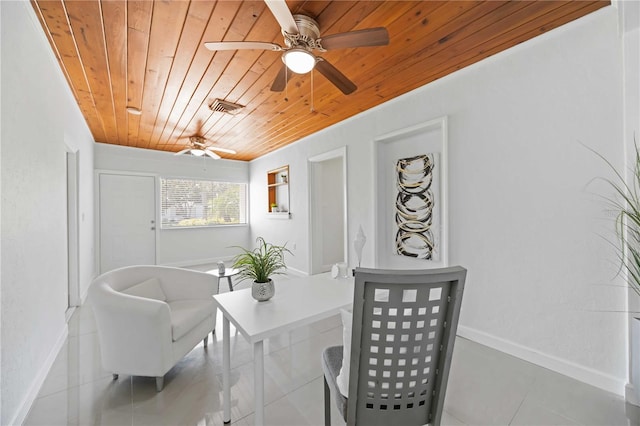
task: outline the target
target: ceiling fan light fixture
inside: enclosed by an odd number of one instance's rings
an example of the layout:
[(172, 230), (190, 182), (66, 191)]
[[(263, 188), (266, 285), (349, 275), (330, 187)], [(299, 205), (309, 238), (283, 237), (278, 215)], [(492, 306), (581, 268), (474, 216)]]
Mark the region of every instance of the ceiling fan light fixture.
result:
[(205, 153), (205, 151), (201, 149), (191, 149), (191, 154), (195, 156), (203, 156)]
[(293, 48), (283, 53), (282, 59), (286, 66), (293, 72), (299, 74), (305, 74), (311, 71), (314, 67), (316, 63), (316, 59), (315, 56), (305, 49), (301, 48)]

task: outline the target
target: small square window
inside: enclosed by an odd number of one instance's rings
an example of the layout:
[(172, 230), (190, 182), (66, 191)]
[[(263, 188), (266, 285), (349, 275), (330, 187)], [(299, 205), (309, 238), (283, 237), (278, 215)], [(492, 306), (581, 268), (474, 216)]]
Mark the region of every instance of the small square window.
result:
[(389, 290), (387, 289), (375, 289), (374, 298), (375, 302), (388, 302), (389, 300)]
[(405, 289), (407, 290), (403, 290), (402, 301), (403, 302), (408, 303), (412, 302), (416, 302), (417, 298), (417, 290), (415, 289)]
[(429, 301), (440, 300), (442, 292), (442, 288), (440, 287), (436, 287), (438, 288), (434, 288), (430, 289), (429, 296)]

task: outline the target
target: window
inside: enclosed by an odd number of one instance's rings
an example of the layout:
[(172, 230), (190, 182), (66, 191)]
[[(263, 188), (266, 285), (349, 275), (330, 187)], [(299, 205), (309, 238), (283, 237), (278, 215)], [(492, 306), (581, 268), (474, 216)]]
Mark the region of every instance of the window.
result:
[(247, 223), (247, 185), (243, 183), (233, 183), (186, 179), (169, 179), (161, 178), (161, 220), (162, 229), (245, 224)]

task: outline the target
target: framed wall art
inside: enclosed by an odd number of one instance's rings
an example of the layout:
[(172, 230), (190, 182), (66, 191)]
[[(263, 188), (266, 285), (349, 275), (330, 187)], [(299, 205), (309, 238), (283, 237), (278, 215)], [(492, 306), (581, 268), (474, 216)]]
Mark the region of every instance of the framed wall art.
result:
[(420, 268), (448, 266), (447, 189), (447, 121), (445, 116), (431, 121), (383, 135), (375, 139), (375, 223), (376, 266), (382, 268)]

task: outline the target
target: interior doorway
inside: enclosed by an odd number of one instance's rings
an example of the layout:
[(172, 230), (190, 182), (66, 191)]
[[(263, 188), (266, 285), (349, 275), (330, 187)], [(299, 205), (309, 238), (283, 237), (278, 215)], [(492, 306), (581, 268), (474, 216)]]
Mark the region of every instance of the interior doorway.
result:
[(310, 274), (316, 274), (329, 271), (332, 265), (339, 262), (348, 263), (347, 259), (348, 255), (347, 202), (346, 146), (308, 159), (309, 183), (310, 237), (309, 249), (310, 255)]
[(79, 227), (78, 214), (79, 210), (78, 197), (79, 152), (66, 151), (66, 158), (67, 204), (67, 275), (68, 279), (67, 294), (67, 317), (69, 317), (75, 307), (80, 306), (79, 275)]

